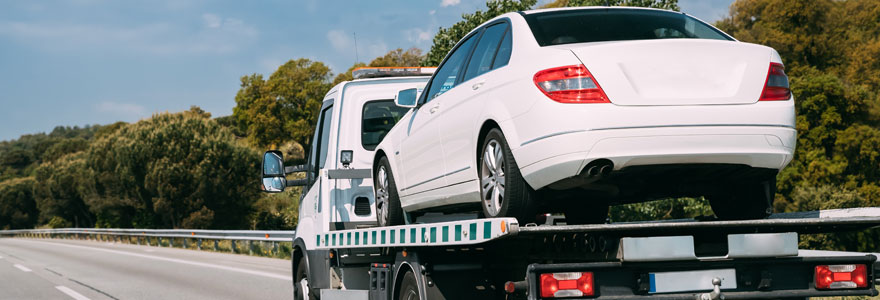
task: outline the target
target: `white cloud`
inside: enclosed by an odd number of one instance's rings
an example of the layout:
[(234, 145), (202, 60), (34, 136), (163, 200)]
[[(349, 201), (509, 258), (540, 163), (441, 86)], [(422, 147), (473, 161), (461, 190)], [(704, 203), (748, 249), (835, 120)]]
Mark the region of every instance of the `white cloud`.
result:
[(423, 43), (431, 40), (433, 36), (431, 31), (418, 28), (412, 28), (403, 31), (404, 36), (406, 36), (407, 40), (412, 43), (417, 44)]
[(434, 15), (436, 14), (436, 10), (430, 10), (429, 13), (429, 15)]
[(127, 118), (135, 118), (146, 117), (146, 109), (142, 106), (137, 104), (129, 103), (125, 103), (110, 101), (105, 101), (100, 103), (96, 107), (96, 111), (103, 113), (108, 113), (116, 115)]
[(327, 38), (330, 42), (333, 48), (341, 52), (350, 52), (353, 48), (353, 37), (348, 35), (345, 31), (341, 30), (331, 30), (326, 34)]
[(370, 61), (373, 58), (385, 55), (389, 50), (387, 44), (383, 41), (377, 41), (374, 43), (368, 44), (367, 47), (367, 54)]
[(203, 22), (205, 26), (205, 27), (212, 28), (218, 28), (221, 26), (222, 22), (222, 18), (214, 14), (208, 13), (206, 13), (202, 15)]
[(255, 27), (246, 24), (241, 20), (233, 18), (223, 18), (214, 14), (206, 13), (201, 16), (203, 28), (189, 28), (185, 25), (161, 22), (126, 26), (60, 23), (51, 21), (30, 23), (22, 22), (0, 22), (0, 35), (14, 38), (25, 44), (30, 44), (45, 51), (72, 51), (79, 50), (92, 52), (99, 51), (105, 52), (109, 51), (129, 53), (169, 55), (186, 54), (223, 54), (236, 52), (257, 40), (259, 32)]
[(462, 1), (460, 0), (442, 0), (441, 3), (441, 7), (444, 7), (457, 5)]

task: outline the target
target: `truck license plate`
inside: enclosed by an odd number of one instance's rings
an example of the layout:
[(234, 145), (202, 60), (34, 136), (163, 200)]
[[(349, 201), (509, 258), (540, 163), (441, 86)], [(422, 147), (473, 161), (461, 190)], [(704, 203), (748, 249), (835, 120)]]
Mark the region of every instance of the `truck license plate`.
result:
[(672, 272), (663, 272), (649, 273), (650, 283), (650, 293), (664, 293), (694, 291), (710, 291), (714, 287), (712, 283), (713, 278), (717, 278), (721, 279), (721, 290), (736, 289), (736, 273), (735, 269), (718, 269), (716, 270), (690, 271)]

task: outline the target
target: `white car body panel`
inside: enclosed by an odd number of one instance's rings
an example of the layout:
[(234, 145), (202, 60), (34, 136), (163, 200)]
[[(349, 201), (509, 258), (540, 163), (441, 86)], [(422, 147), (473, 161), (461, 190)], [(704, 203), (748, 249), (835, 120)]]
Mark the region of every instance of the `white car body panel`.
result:
[[(686, 39), (645, 40), (570, 44), (540, 47), (523, 16), (518, 13), (507, 13), (484, 24), (506, 19), (512, 29), (512, 51), (509, 64), (465, 81), (418, 108), (419, 113), (439, 112), (438, 129), (430, 128), (431, 139), (414, 135), (415, 129), (407, 126), (409, 115), (405, 116), (378, 147), (390, 155), (402, 157), (391, 160), (402, 206), (408, 212), (456, 204), (479, 202), (478, 166), (479, 134), (485, 124), (494, 123), (500, 128), (527, 183), (536, 190), (581, 173), (586, 164), (596, 159), (612, 160), (615, 171), (630, 166), (664, 164), (741, 164), (756, 168), (782, 169), (792, 160), (796, 139), (794, 101), (758, 101), (766, 79), (770, 62), (782, 63), (776, 51), (768, 47), (733, 41)], [(608, 96), (612, 103), (590, 104), (566, 104), (552, 101), (538, 89), (533, 80), (533, 75), (548, 68), (584, 64)]]

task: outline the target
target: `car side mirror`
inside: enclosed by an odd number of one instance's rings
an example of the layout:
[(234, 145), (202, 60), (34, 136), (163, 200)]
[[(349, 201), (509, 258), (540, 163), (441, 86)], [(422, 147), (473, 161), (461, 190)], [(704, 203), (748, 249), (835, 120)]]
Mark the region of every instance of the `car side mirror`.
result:
[(287, 185), (285, 170), (283, 163), (283, 155), (280, 151), (272, 150), (264, 153), (262, 165), (261, 181), (261, 189), (266, 192), (273, 193), (283, 192)]
[(395, 98), (395, 105), (400, 106), (398, 107), (412, 108), (416, 106), (417, 99), (418, 93), (418, 89), (414, 88), (409, 88), (411, 89), (400, 90)]

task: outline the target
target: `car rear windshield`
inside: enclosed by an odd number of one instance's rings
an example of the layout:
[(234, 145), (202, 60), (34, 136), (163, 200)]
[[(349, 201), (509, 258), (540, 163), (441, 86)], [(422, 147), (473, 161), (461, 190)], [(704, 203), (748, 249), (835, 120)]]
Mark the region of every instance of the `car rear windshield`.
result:
[(586, 9), (582, 10), (567, 10), (528, 14), (525, 18), (540, 46), (547, 46), (576, 43), (614, 41), (681, 38), (714, 39), (719, 40), (733, 40), (716, 29), (696, 19), (680, 13), (656, 10), (638, 9)]

